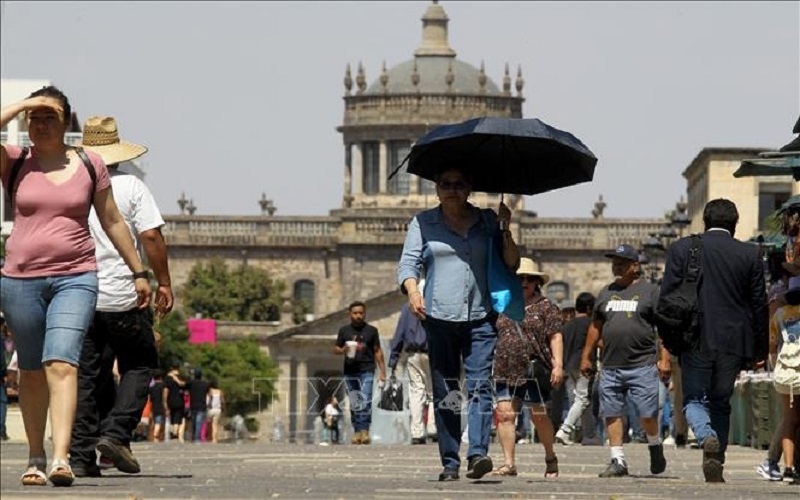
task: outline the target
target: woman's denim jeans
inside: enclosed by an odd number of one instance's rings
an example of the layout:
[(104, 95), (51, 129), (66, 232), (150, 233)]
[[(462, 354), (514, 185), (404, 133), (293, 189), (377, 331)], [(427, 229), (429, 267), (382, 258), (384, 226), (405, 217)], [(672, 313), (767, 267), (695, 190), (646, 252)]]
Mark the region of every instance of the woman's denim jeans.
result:
[(462, 393), (460, 381), (462, 362), (466, 381), (466, 394), (469, 399), (468, 410), (468, 445), (467, 458), (486, 456), (488, 452), (493, 415), (491, 374), (494, 352), (497, 339), (493, 318), (470, 322), (447, 322), (429, 318), (422, 322), (428, 336), (429, 350), (433, 387), (434, 411), (438, 435), (438, 443), (442, 464), (445, 468), (458, 470), (460, 464), (459, 451), (461, 436), (461, 421)]
[(78, 366), (84, 337), (94, 316), (98, 284), (95, 271), (74, 275), (34, 278), (11, 278), (4, 276), (0, 279), (0, 302), (9, 328), (14, 335), (20, 370), (40, 370), (47, 361), (62, 361)]

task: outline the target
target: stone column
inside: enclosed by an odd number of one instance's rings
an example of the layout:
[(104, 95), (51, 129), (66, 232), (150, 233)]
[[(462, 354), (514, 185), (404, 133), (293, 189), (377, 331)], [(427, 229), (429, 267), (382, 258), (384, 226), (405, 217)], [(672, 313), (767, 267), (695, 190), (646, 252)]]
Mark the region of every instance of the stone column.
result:
[[(419, 180), (417, 176), (407, 173), (407, 168), (408, 162), (402, 169), (406, 174), (409, 178), (409, 194), (419, 194)], [(413, 147), (415, 143), (411, 141), (410, 148), (414, 148)]]
[(344, 183), (344, 193), (345, 197), (351, 196), (352, 192), (352, 162), (351, 145), (347, 144), (345, 148), (345, 160)]
[(284, 434), (283, 439), (287, 440), (294, 430), (294, 420), (292, 417), (291, 405), (292, 401), (292, 386), (293, 372), (292, 374), (293, 361), (292, 357), (287, 355), (279, 355), (277, 358), (278, 367), (280, 371), (278, 377), (276, 388), (277, 398), (273, 398), (272, 410), (274, 421), (278, 421), (283, 430)]
[(307, 360), (301, 359), (296, 361), (296, 401), (295, 412), (297, 425), (296, 426), (296, 443), (305, 443), (307, 438), (305, 431), (309, 431), (308, 410), (308, 389), (310, 381), (308, 379)]
[(387, 192), (387, 144), (385, 140), (379, 141), (379, 193), (383, 194)]
[(354, 195), (359, 195), (363, 193), (363, 160), (362, 147), (361, 143), (355, 143), (351, 145), (352, 158), (351, 156), (353, 191), (352, 191)]

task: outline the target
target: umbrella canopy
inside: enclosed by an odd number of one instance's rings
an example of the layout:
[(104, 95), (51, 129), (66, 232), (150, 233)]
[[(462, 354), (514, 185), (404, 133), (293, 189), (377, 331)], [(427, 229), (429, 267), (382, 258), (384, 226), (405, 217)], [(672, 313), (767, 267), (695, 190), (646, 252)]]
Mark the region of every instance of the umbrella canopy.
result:
[(780, 152), (778, 153), (762, 153), (760, 158), (743, 160), (739, 168), (733, 173), (734, 177), (765, 176), (791, 176), (796, 180), (800, 181), (800, 153), (796, 152)]
[(408, 158), (408, 172), (433, 181), (437, 175), (448, 167), (455, 167), (465, 170), (471, 177), (473, 190), (487, 192), (531, 195), (585, 182), (592, 180), (597, 159), (591, 151), (571, 133), (556, 129), (537, 119), (490, 118), (482, 117), (455, 124), (437, 127), (418, 140), (412, 148)]

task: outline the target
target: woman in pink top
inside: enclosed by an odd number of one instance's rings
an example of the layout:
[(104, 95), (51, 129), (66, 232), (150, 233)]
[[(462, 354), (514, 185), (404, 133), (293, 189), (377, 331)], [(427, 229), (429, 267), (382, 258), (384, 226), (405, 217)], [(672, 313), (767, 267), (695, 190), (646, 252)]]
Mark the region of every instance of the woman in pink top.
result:
[[(76, 149), (64, 144), (64, 135), (71, 120), (71, 111), (67, 96), (51, 85), (34, 92), (29, 98), (0, 109), (0, 128), (24, 112), (32, 145), (29, 152), (15, 146), (0, 144), (0, 178), (14, 204), (14, 227), (6, 243), (6, 259), (0, 280), (0, 304), (9, 327), (15, 334), (20, 368), (19, 397), (29, 448), (29, 466), (21, 478), (24, 485), (46, 485), (48, 478), (55, 486), (70, 486), (75, 479), (67, 461), (77, 396), (77, 367), (83, 338), (93, 318), (97, 294), (95, 247), (88, 228), (89, 207), (93, 204), (103, 227), (133, 273), (140, 307), (147, 307), (150, 296), (147, 274), (135, 250), (133, 241), (114, 201), (106, 168), (98, 154), (87, 152), (89, 164), (84, 164)], [(51, 412), (53, 459), (49, 475), (45, 475), (46, 459), (44, 436), (48, 407)]]

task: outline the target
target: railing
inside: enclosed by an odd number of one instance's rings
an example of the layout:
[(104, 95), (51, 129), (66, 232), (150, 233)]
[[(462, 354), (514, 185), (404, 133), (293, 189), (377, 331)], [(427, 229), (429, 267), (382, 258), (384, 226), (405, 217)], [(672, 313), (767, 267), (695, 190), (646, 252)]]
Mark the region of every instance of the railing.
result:
[[(340, 244), (403, 244), (408, 227), (409, 217), (405, 214), (394, 216), (381, 214), (377, 216), (353, 215), (318, 217), (254, 217), (192, 216), (183, 215), (167, 217), (164, 233), (170, 245), (248, 246), (264, 245), (285, 246), (317, 246), (330, 247)], [(626, 220), (622, 219), (553, 219), (525, 218), (518, 223), (517, 242), (528, 249), (605, 250), (627, 243), (637, 246), (647, 238), (649, 233), (659, 231), (665, 223), (659, 219)]]
[(235, 217), (227, 218), (219, 216), (174, 216), (166, 218), (164, 233), (169, 244), (176, 245), (199, 245), (222, 246), (238, 245), (313, 246), (328, 246), (334, 244), (339, 223), (336, 219), (328, 217), (291, 217), (282, 219), (258, 217)]
[[(81, 142), (82, 138), (82, 132), (67, 132), (64, 137), (64, 143), (71, 145), (75, 145)], [(23, 147), (32, 145), (28, 132), (19, 132), (16, 136), (17, 145)], [(0, 142), (5, 143), (14, 137), (7, 132), (2, 132), (0, 135)]]

